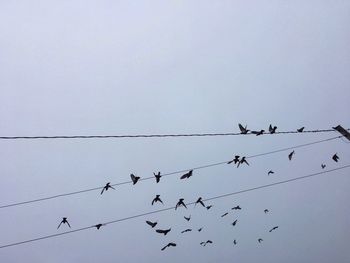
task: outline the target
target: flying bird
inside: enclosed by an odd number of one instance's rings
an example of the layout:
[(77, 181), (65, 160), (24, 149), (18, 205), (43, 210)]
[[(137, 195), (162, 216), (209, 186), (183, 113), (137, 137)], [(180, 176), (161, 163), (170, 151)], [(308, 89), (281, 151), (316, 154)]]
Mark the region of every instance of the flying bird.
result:
[(245, 155), (244, 158), (243, 156), (237, 165), (237, 169), (239, 166), (239, 165), (245, 163), (249, 166), (249, 164), (246, 160), (246, 159)]
[(268, 172), (268, 175), (273, 174), (275, 173), (271, 170)]
[(251, 133), (256, 135), (257, 136), (264, 134), (265, 130), (261, 130), (259, 131), (251, 131)]
[(133, 183), (134, 186), (138, 181), (140, 178), (140, 177), (133, 175), (135, 174), (130, 174), (131, 179)]
[(180, 233), (184, 233), (192, 231), (192, 229), (187, 229), (185, 230), (184, 230)]
[(160, 172), (156, 173), (158, 174), (154, 173), (153, 173), (155, 177), (156, 181), (156, 183), (159, 183), (160, 182), (160, 178), (161, 178)]
[(183, 179), (191, 177), (193, 173), (193, 170), (190, 170), (190, 171), (184, 174), (179, 178), (182, 179)]
[(305, 127), (300, 127), (302, 128), (297, 129), (297, 132), (303, 132), (303, 131)]
[(202, 227), (198, 229), (198, 232), (201, 232), (203, 228), (204, 227)]
[(227, 212), (223, 214), (222, 213), (221, 217), (224, 217), (228, 215), (228, 212)]
[(182, 198), (181, 197), (175, 207), (175, 211), (178, 207), (183, 206), (187, 209), (187, 207), (185, 203), (183, 201), (185, 200)]
[(191, 218), (191, 214), (189, 217), (185, 217), (184, 215), (184, 218), (185, 220), (190, 221)]
[(233, 161), (235, 165), (236, 164), (240, 162), (239, 158), (241, 157), (238, 155), (236, 155), (234, 159), (226, 163), (229, 164), (231, 164)]
[(67, 217), (63, 217), (62, 221), (60, 223), (57, 228), (58, 230), (62, 223), (64, 224), (67, 224), (69, 227), (70, 229), (71, 227), (68, 221), (67, 222)]
[(214, 243), (210, 240), (208, 240), (204, 242), (199, 243), (203, 246), (207, 246), (205, 245), (210, 244)]
[(105, 190), (106, 191), (110, 188), (115, 190), (115, 188), (110, 185), (110, 182), (108, 182), (103, 188), (101, 192), (101, 196)]
[(207, 205), (209, 206), (206, 206), (207, 211), (208, 210), (212, 208), (212, 205)]
[(176, 243), (171, 243), (173, 242), (169, 243), (161, 249), (162, 251), (166, 249), (167, 247), (171, 247), (171, 246), (175, 247), (176, 245)]
[(276, 132), (277, 126), (272, 127), (271, 123), (269, 126), (269, 130), (270, 134), (274, 134)]
[(241, 207), (240, 206), (236, 206), (232, 208), (230, 209), (232, 210), (241, 210)]
[(273, 227), (273, 228), (268, 231), (271, 232), (279, 227), (277, 226)]
[(235, 220), (232, 224), (232, 226), (235, 226), (237, 222), (237, 220)]
[(264, 240), (260, 238), (258, 240), (259, 244), (260, 243)]
[(247, 124), (244, 128), (240, 123), (238, 125), (241, 132), (241, 134), (246, 134), (250, 131), (247, 129)]
[(236, 245), (237, 243), (236, 239), (234, 239), (233, 244)]
[(321, 168), (323, 169), (327, 166), (325, 164), (321, 164)]
[(332, 158), (335, 162), (338, 162), (339, 158), (337, 155), (337, 153), (333, 155)]
[(294, 149), (288, 156), (288, 159), (291, 160), (292, 160), (292, 158), (295, 153)]
[(95, 225), (94, 228), (95, 226), (98, 230), (105, 224), (100, 224), (102, 223)]
[(153, 229), (157, 224), (157, 222), (146, 221), (147, 224), (150, 225)]
[(156, 232), (162, 234), (164, 234), (164, 236), (168, 234), (171, 230), (171, 228), (165, 230), (159, 229), (157, 229)]
[(203, 200), (202, 202), (202, 197), (199, 197), (195, 203), (195, 207), (196, 205), (197, 204), (201, 204), (204, 208), (205, 206)]
[(160, 195), (156, 195), (156, 196), (152, 201), (152, 206), (155, 202), (159, 202), (163, 204), (162, 200), (160, 199)]
[(264, 211), (265, 214), (269, 212), (268, 208), (267, 210), (266, 208)]

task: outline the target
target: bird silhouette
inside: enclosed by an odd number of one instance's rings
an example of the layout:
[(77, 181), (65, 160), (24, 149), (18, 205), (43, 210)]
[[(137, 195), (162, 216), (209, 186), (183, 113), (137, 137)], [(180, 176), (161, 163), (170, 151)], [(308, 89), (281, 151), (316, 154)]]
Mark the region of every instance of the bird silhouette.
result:
[(272, 127), (271, 123), (269, 126), (269, 130), (270, 134), (274, 134), (276, 132), (277, 126)]
[(60, 223), (57, 228), (58, 230), (62, 223), (64, 224), (67, 224), (69, 227), (70, 229), (71, 227), (68, 221), (67, 222), (67, 217), (63, 217), (62, 221)]
[(146, 221), (147, 224), (150, 225), (153, 229), (157, 224), (157, 222)]
[(160, 178), (161, 178), (160, 172), (156, 173), (158, 174), (153, 173), (155, 177), (156, 181), (156, 183), (159, 183), (160, 182)]
[(232, 210), (241, 210), (241, 207), (240, 206), (236, 206), (232, 208), (230, 209)]
[(236, 164), (240, 162), (240, 159), (239, 161), (240, 156), (238, 155), (236, 155), (234, 159), (226, 163), (229, 164), (233, 163)]
[(297, 129), (297, 132), (303, 132), (303, 131), (305, 127), (300, 127), (302, 128)]
[(110, 185), (110, 182), (108, 182), (103, 188), (101, 192), (101, 196), (105, 190), (106, 191), (110, 188), (115, 190), (115, 188)]
[(249, 167), (249, 163), (247, 161), (245, 155), (244, 158), (243, 156), (239, 162), (238, 161), (237, 168), (241, 165), (240, 164), (246, 163)]
[(321, 164), (321, 168), (323, 169), (327, 166), (325, 164)]
[(339, 158), (337, 154), (337, 153), (333, 155), (332, 158), (335, 162), (338, 162)]
[(171, 246), (175, 247), (176, 245), (176, 243), (173, 243), (171, 242), (169, 243), (161, 249), (162, 251), (166, 249), (167, 247), (171, 247)]
[(185, 230), (184, 230), (180, 233), (184, 233), (192, 231), (192, 229), (187, 229)]
[(191, 177), (193, 173), (193, 170), (190, 170), (190, 171), (184, 174), (179, 178), (181, 179), (185, 179)]
[(164, 234), (164, 236), (168, 234), (171, 230), (171, 228), (163, 230), (161, 229), (157, 229), (156, 232), (162, 234)]
[(235, 226), (236, 225), (238, 220), (235, 220), (232, 224), (232, 226)]
[(273, 174), (275, 173), (271, 170), (268, 172), (268, 175)]
[(269, 212), (268, 208), (267, 210), (266, 208), (264, 211), (265, 214)]
[(185, 220), (190, 221), (191, 218), (191, 214), (189, 217), (185, 217), (184, 215), (184, 218)]
[(240, 123), (238, 125), (241, 132), (241, 134), (246, 134), (250, 131), (247, 129), (247, 124), (244, 128)]
[(198, 229), (198, 232), (201, 232), (203, 228), (204, 227), (202, 227)]
[(259, 131), (251, 131), (251, 133), (256, 135), (257, 136), (264, 134), (265, 130), (261, 130)]
[(207, 246), (205, 245), (210, 244), (214, 243), (210, 240), (208, 240), (204, 242), (199, 243), (203, 246)]
[(264, 240), (260, 238), (258, 240), (259, 244), (260, 243)]
[(205, 206), (203, 200), (202, 202), (202, 197), (199, 197), (195, 203), (195, 207), (197, 203), (198, 205), (198, 203), (202, 205), (204, 208)]
[(94, 227), (95, 227), (99, 230), (104, 224), (98, 223), (100, 224), (95, 225)]
[(140, 178), (140, 177), (133, 175), (135, 174), (130, 174), (131, 179), (133, 183), (134, 186), (138, 181)]
[(234, 239), (233, 244), (236, 245), (237, 243), (236, 239)]
[(227, 212), (223, 214), (222, 213), (221, 217), (224, 217), (228, 215), (228, 212)]
[(295, 153), (294, 149), (288, 156), (288, 159), (291, 160), (292, 160), (292, 158)]
[(212, 205), (207, 205), (209, 206), (206, 206), (207, 211), (208, 210), (212, 208)]
[(181, 197), (175, 207), (175, 209), (176, 211), (178, 207), (183, 206), (187, 209), (187, 207), (185, 203), (183, 201), (185, 200), (182, 198)]
[(273, 227), (273, 228), (268, 231), (271, 232), (279, 227), (277, 226)]
[(160, 199), (160, 195), (156, 195), (156, 196), (152, 201), (152, 206), (155, 202), (159, 202), (163, 204), (162, 200)]

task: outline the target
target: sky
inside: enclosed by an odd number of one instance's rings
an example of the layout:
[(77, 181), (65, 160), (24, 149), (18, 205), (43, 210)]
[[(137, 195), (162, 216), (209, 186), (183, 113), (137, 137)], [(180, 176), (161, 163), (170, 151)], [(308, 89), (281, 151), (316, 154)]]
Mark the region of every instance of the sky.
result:
[[(239, 132), (238, 123), (246, 124), (253, 130), (267, 129), (270, 123), (277, 125), (279, 131), (294, 131), (304, 125), (306, 130), (327, 129), (339, 124), (349, 129), (350, 39), (350, 1), (132, 1), (0, 1), (0, 136), (153, 134)], [(349, 172), (345, 169), (316, 177), (206, 202), (212, 209), (191, 206), (137, 218), (106, 226), (21, 245), (0, 249), (0, 262), (224, 262), (350, 262), (348, 239), (350, 235)], [(20, 140), (0, 140), (1, 205), (28, 200), (130, 180), (131, 172), (144, 179), (159, 171), (166, 173), (232, 159), (234, 155), (248, 156), (338, 136), (334, 132), (257, 136), (194, 137), (184, 138)], [(66, 224), (56, 229), (63, 216), (67, 218), (74, 229), (174, 206), (180, 197), (191, 203), (202, 195), (203, 199), (322, 171), (321, 162), (331, 169), (349, 164), (349, 141), (338, 139), (297, 149), (292, 161), (288, 161), (288, 151), (249, 159), (250, 166), (223, 165), (194, 171), (193, 176), (186, 180), (178, 180), (181, 174), (164, 177), (158, 185), (152, 180), (141, 181), (135, 185), (121, 185), (101, 195), (100, 190), (19, 206), (0, 209), (0, 246), (69, 230)], [(159, 228), (173, 228), (166, 237), (158, 234), (146, 224), (145, 220), (157, 221)], [(151, 205), (152, 198), (159, 193), (165, 205)], [(178, 246), (159, 250), (169, 242), (175, 242)], [(214, 243), (203, 247), (198, 243), (211, 239)], [(341, 158), (336, 164), (331, 158), (335, 152)], [(231, 211), (235, 205), (241, 205), (242, 211)], [(193, 228), (192, 232), (180, 234), (185, 228)], [(269, 233), (269, 229), (277, 224), (279, 229)], [(182, 216), (190, 216), (192, 221), (186, 222)], [(238, 222), (234, 228), (231, 224), (236, 218)], [(264, 240), (260, 245), (257, 241), (258, 237)], [(276, 173), (267, 176), (269, 169)], [(220, 217), (226, 211), (228, 216)]]

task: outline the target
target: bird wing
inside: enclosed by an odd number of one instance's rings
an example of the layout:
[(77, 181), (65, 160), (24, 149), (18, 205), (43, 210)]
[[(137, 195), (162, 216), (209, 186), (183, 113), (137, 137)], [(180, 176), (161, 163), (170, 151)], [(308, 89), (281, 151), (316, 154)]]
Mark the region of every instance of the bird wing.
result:
[(166, 231), (165, 230), (157, 229), (156, 232), (159, 233), (164, 234)]
[(174, 246), (175, 248), (176, 244), (177, 243), (169, 243), (168, 246)]
[(183, 175), (179, 178), (182, 179), (188, 178), (188, 173), (187, 173)]
[(245, 132), (247, 130), (239, 123), (238, 125), (241, 132)]
[(61, 225), (63, 221), (61, 221), (57, 228), (58, 229)]
[(71, 228), (71, 227), (68, 221), (65, 222), (68, 224), (69, 228)]
[(101, 195), (102, 195), (106, 188), (107, 187), (103, 187), (102, 192), (101, 190)]

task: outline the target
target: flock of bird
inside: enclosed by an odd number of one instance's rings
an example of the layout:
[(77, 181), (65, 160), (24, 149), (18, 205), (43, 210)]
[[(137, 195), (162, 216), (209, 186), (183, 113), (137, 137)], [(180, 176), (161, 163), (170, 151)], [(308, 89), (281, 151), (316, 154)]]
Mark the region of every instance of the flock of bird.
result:
[[(245, 164), (249, 166), (249, 162), (245, 159), (248, 157), (243, 156), (235, 155), (233, 159), (226, 164), (234, 164), (238, 166)], [(266, 130), (254, 131), (247, 130), (247, 126), (243, 127), (244, 125), (238, 124), (241, 134), (248, 134), (249, 132), (258, 136), (264, 134)], [(203, 201), (202, 197), (199, 197), (193, 206), (200, 205), (208, 210), (212, 208), (212, 205), (205, 205)], [(187, 208), (184, 198), (180, 198), (175, 206), (175, 210), (181, 207)], [(193, 169), (179, 176), (181, 180), (190, 178), (193, 174)], [(161, 234), (165, 236), (171, 231), (171, 227), (166, 229), (156, 229), (155, 232)], [(115, 189), (109, 181), (102, 189), (100, 194), (102, 194), (110, 189)], [(151, 202), (151, 205), (158, 203), (164, 204), (158, 193)], [(66, 224), (70, 229), (71, 227), (66, 217), (63, 217), (57, 228), (58, 230), (62, 224)], [(132, 174), (129, 175), (134, 186), (141, 178)], [(274, 134), (277, 130), (277, 126), (272, 126), (270, 123), (268, 130), (270, 134)], [(156, 173), (153, 173), (155, 178), (156, 183), (159, 183), (162, 177), (160, 172)], [(152, 228), (155, 228), (159, 222), (153, 222), (146, 219), (146, 223)], [(169, 247), (174, 247), (178, 244), (171, 242), (161, 248), (162, 251)], [(214, 242), (211, 240), (201, 241), (200, 244), (201, 246), (205, 246)], [(295, 154), (294, 150), (288, 154), (288, 158), (290, 162)], [(339, 158), (336, 152), (332, 157), (333, 161), (338, 162)], [(192, 230), (190, 227), (180, 232), (183, 234), (187, 232), (191, 232)], [(241, 210), (242, 208), (238, 205), (230, 209), (232, 210)], [(100, 223), (94, 226), (99, 230), (104, 224)], [(183, 216), (186, 221), (191, 221), (191, 216)], [(235, 227), (238, 221), (237, 219), (230, 224)], [(279, 228), (275, 226), (268, 231), (271, 232)], [(300, 127), (302, 128), (297, 129), (297, 132), (303, 132), (304, 127)], [(225, 217), (230, 213), (226, 212), (221, 215), (221, 217)], [(263, 238), (260, 238), (256, 241), (259, 243), (263, 242)], [(269, 170), (268, 175), (274, 174), (273, 170)], [(232, 244), (236, 245), (238, 240), (234, 239)], [(324, 169), (326, 165), (322, 163), (320, 168)], [(269, 213), (269, 209), (265, 209), (264, 212), (265, 214)], [(197, 229), (198, 233), (202, 231), (203, 227)]]

